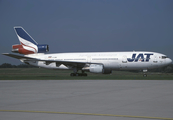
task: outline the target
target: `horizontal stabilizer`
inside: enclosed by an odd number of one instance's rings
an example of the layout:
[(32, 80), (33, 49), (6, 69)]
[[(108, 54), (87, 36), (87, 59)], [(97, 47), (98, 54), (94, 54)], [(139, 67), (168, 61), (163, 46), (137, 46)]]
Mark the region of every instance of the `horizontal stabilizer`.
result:
[(4, 55), (18, 59), (33, 59), (33, 58), (22, 56), (13, 54), (7, 53), (1, 53)]

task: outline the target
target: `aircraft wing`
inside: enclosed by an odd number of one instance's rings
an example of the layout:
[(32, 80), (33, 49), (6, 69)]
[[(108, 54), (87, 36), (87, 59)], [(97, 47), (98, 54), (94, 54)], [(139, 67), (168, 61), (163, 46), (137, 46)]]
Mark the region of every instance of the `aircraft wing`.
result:
[(67, 61), (61, 60), (63, 61), (55, 60), (49, 60), (39, 59), (35, 59), (38, 61), (42, 61), (46, 63), (44, 64), (48, 64), (47, 65), (51, 63), (55, 62), (57, 66), (60, 66), (62, 64), (68, 67), (73, 67), (71, 68), (75, 67), (82, 68), (88, 63), (84, 62), (71, 61)]
[(50, 65), (48, 64), (55, 62), (57, 66), (60, 66), (62, 64), (68, 67), (77, 67), (82, 68), (88, 63), (84, 62), (80, 62), (72, 61), (67, 61), (61, 60), (63, 61), (55, 60), (51, 60), (41, 59), (29, 57), (17, 55), (8, 53), (3, 53), (3, 55), (4, 55), (18, 59), (22, 60), (26, 61), (24, 60), (29, 61), (33, 61), (31, 60), (37, 61), (41, 61), (45, 62), (46, 65)]

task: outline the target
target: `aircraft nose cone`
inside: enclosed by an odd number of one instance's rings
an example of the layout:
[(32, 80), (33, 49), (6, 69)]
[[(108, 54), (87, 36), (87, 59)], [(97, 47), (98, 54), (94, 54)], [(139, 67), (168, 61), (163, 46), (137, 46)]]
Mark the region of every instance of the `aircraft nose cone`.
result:
[(167, 60), (167, 64), (172, 64), (172, 61), (169, 57)]

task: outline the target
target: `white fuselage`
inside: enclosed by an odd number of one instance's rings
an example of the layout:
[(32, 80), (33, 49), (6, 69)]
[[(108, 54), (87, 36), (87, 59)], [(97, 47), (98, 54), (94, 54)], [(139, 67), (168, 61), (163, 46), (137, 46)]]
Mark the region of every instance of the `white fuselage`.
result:
[[(43, 60), (58, 61), (62, 61), (62, 63), (67, 61), (74, 62), (79, 62), (89, 64), (101, 64), (105, 67), (104, 68), (112, 70), (144, 70), (151, 69), (168, 65), (168, 64), (172, 63), (172, 60), (171, 59), (166, 57), (166, 55), (154, 52), (138, 51), (139, 52), (132, 51), (134, 52), (96, 52), (76, 53), (68, 53), (48, 54), (34, 54), (26, 55), (26, 56)], [(52, 62), (49, 64), (47, 64), (43, 61), (29, 61), (29, 64), (45, 68), (56, 69), (74, 69), (69, 66), (66, 66), (62, 64), (57, 65), (56, 62)]]
[[(165, 66), (172, 63), (172, 60), (164, 55), (159, 53), (153, 52), (142, 51), (124, 52), (97, 52), (75, 53), (68, 53), (48, 54), (44, 54), (49, 51), (49, 49), (48, 45), (44, 44), (38, 44), (21, 26), (17, 26), (15, 27), (14, 27), (16, 34), (21, 44), (15, 45), (12, 46), (12, 52), (23, 54), (26, 56), (21, 56), (13, 54), (8, 53), (4, 53), (4, 55), (15, 58), (19, 59), (23, 62), (32, 65), (50, 69), (72, 69), (73, 71), (74, 72), (69, 75), (74, 76), (87, 76), (87, 74), (83, 72), (88, 71), (94, 73), (110, 74), (113, 70), (141, 70), (146, 71), (149, 69)], [(80, 69), (82, 73), (77, 73)]]

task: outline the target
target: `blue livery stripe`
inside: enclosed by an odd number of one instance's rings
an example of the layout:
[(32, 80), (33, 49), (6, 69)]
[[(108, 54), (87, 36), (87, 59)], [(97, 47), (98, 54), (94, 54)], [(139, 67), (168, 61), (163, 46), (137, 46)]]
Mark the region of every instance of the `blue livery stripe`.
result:
[(16, 30), (17, 35), (26, 40), (31, 42), (32, 43), (36, 45), (38, 44), (25, 30), (21, 27), (17, 27), (13, 28)]

